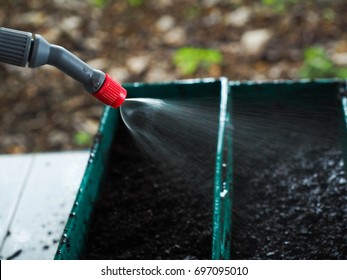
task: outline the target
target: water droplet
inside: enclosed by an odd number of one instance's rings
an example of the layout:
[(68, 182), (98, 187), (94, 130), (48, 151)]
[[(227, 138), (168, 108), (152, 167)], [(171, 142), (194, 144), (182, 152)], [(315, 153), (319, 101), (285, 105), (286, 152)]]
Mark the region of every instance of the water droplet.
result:
[(227, 195), (228, 191), (225, 189), (220, 193), (220, 197), (223, 198)]
[(344, 178), (340, 178), (338, 182), (340, 183), (338, 184), (342, 184), (340, 185), (345, 184), (346, 184), (347, 180)]

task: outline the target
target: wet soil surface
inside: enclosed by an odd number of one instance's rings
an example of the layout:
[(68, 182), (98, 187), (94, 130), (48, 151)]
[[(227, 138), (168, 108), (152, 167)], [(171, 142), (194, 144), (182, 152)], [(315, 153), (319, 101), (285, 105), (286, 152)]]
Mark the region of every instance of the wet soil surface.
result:
[[(211, 259), (212, 189), (212, 187), (201, 193), (201, 186), (207, 182), (199, 182), (199, 173), (204, 172), (210, 173), (213, 178), (213, 170), (193, 170), (190, 178), (183, 176), (179, 166), (166, 166), (153, 161), (144, 154), (134, 142), (126, 128), (122, 125), (113, 145), (107, 170), (107, 174), (93, 216), (84, 258), (89, 259)], [(209, 182), (209, 186), (213, 186), (213, 182)]]
[[(320, 108), (315, 112), (299, 111), (289, 106), (282, 106), (281, 111), (268, 111), (265, 115), (263, 109), (258, 110), (262, 117), (258, 116), (255, 109), (253, 116), (247, 116), (247, 121), (254, 124), (254, 129), (250, 129), (247, 133), (235, 133), (245, 120), (244, 116), (240, 118), (235, 117), (235, 125), (234, 174), (235, 178), (232, 247), (231, 253), (232, 259), (347, 259), (347, 183), (340, 143), (341, 138), (337, 122), (325, 115), (326, 112), (332, 113), (331, 108)], [(248, 151), (244, 150), (243, 145), (248, 146)]]
[(343, 169), (342, 153), (326, 150), (313, 150), (307, 154), (305, 159), (300, 158), (292, 159), (290, 165), (286, 162), (281, 162), (262, 173), (256, 172), (249, 181), (245, 180), (237, 186), (239, 188), (235, 193), (235, 207), (241, 207), (240, 212), (235, 213), (232, 258), (239, 259), (347, 259), (347, 214), (346, 203), (347, 187)]

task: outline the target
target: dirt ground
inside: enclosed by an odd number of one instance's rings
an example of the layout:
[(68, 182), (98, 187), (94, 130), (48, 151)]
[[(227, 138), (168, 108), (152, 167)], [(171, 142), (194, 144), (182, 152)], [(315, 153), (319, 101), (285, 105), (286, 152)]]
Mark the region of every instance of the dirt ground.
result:
[[(189, 165), (192, 176), (182, 176), (184, 169), (181, 165), (159, 162), (150, 158), (147, 154), (143, 153), (125, 126), (119, 126), (118, 136), (113, 142), (104, 182), (100, 188), (100, 194), (95, 206), (82, 259), (206, 259), (210, 259), (211, 255), (212, 193), (213, 179), (213, 169), (208, 165)], [(204, 150), (205, 154), (201, 155), (201, 147), (197, 145), (187, 157), (191, 158), (195, 153), (200, 153), (200, 157), (212, 161), (214, 157), (213, 148)]]
[[(0, 16), (1, 26), (23, 30), (43, 35), (49, 42), (63, 46), (95, 67), (110, 73), (113, 78), (123, 82), (158, 82), (191, 77), (214, 77), (225, 76), (233, 80), (294, 79), (298, 78), (298, 72), (303, 62), (303, 52), (305, 48), (314, 45), (322, 45), (330, 55), (347, 53), (347, 1), (302, 1), (283, 12), (278, 12), (256, 0), (202, 0), (198, 1), (186, 0), (158, 0), (138, 1), (141, 5), (134, 5), (135, 1), (95, 1), (60, 0), (46, 1), (20, 0), (16, 1), (4, 0), (1, 5)], [(42, 151), (79, 149), (89, 147), (91, 138), (95, 134), (103, 107), (99, 102), (86, 94), (82, 86), (52, 67), (47, 66), (32, 70), (0, 64), (0, 153), (22, 153)], [(172, 60), (175, 51), (184, 46), (217, 49), (224, 55), (222, 64), (206, 68), (201, 67), (193, 75), (183, 75)], [(81, 134), (85, 136), (83, 141), (75, 138)], [(97, 3), (104, 3), (100, 7)], [(260, 32), (250, 33), (255, 30)]]

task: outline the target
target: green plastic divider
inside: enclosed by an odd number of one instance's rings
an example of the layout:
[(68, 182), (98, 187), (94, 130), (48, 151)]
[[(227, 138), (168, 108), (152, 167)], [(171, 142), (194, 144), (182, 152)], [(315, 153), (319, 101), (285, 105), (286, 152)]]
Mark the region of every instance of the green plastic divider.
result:
[(213, 224), (212, 233), (212, 259), (216, 260), (221, 259), (230, 259), (231, 228), (232, 200), (232, 172), (233, 168), (232, 163), (232, 130), (231, 119), (232, 117), (230, 87), (228, 87), (228, 79), (222, 79), (221, 84), (222, 82), (220, 109), (218, 139), (217, 146), (215, 171), (214, 194)]
[(341, 105), (343, 117), (344, 121), (343, 124), (345, 128), (343, 134), (342, 133), (343, 140), (342, 138), (343, 144), (343, 153), (345, 161), (344, 169), (347, 174), (347, 82), (342, 83), (341, 81), (340, 91), (341, 97)]

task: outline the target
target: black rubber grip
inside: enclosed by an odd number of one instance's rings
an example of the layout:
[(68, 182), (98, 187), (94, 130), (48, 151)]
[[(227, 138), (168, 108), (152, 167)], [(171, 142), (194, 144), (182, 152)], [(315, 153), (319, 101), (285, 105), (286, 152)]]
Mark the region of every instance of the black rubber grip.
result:
[(28, 61), (29, 54), (30, 50), (32, 37), (32, 33), (15, 30), (1, 27), (0, 30), (0, 62), (8, 63), (13, 65), (25, 67)]

